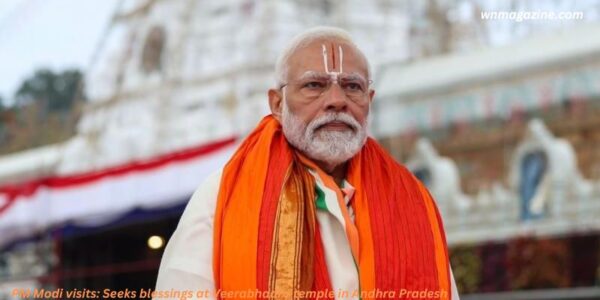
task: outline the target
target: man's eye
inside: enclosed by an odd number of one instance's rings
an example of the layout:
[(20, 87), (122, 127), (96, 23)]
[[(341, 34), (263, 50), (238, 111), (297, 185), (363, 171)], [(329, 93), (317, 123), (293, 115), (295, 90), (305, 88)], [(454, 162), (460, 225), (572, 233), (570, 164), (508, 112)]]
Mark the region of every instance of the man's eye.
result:
[(362, 85), (358, 84), (360, 83), (349, 82), (344, 84), (344, 89), (356, 91), (361, 91), (363, 90)]
[(305, 83), (303, 87), (311, 89), (319, 89), (325, 87), (325, 84), (323, 82), (315, 81), (310, 81), (312, 82)]

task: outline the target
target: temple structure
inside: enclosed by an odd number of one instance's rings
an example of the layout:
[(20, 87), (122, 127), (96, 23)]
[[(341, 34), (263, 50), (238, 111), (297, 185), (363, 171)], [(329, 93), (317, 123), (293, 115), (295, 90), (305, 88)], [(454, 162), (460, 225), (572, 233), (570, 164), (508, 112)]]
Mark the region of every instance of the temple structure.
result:
[[(80, 119), (75, 136), (65, 142), (0, 158), (0, 295), (17, 287), (109, 288), (151, 288), (161, 255), (145, 246), (148, 237), (168, 238), (192, 192), (205, 177), (225, 163), (238, 143), (268, 111), (265, 91), (274, 85), (273, 68), (278, 52), (293, 35), (313, 25), (328, 24), (347, 28), (370, 59), (376, 92), (369, 132), (429, 187), (442, 212), (457, 282), (464, 293), (559, 286), (572, 287), (589, 285), (596, 277), (587, 269), (599, 267), (600, 253), (600, 104), (600, 26), (587, 23), (550, 36), (535, 37), (502, 47), (485, 47), (486, 28), (478, 18), (462, 18), (481, 7), (446, 1), (415, 2), (411, 1), (300, 1), (252, 0), (204, 1), (133, 0), (120, 3), (86, 74), (89, 102)], [(537, 247), (538, 238), (567, 251), (570, 258), (559, 257), (575, 273), (564, 282), (536, 278), (514, 283), (511, 279), (527, 273), (518, 268), (523, 247)], [(584, 236), (586, 248), (566, 245), (580, 245), (568, 238)], [(507, 275), (485, 272), (496, 269), (509, 271)], [(583, 258), (589, 267), (579, 270)], [(477, 50), (462, 51), (468, 45)]]

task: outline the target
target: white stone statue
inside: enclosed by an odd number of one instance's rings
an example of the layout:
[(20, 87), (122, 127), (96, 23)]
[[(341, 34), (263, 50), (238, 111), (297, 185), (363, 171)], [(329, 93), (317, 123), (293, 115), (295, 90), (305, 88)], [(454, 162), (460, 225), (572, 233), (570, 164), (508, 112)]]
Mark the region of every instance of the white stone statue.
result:
[(512, 190), (516, 192), (523, 205), (522, 210), (522, 218), (526, 219), (539, 217), (548, 211), (555, 215), (562, 213), (564, 209), (577, 210), (580, 202), (590, 198), (592, 191), (592, 184), (583, 178), (577, 167), (575, 151), (569, 143), (563, 139), (555, 138), (541, 120), (534, 119), (529, 122), (525, 138), (517, 147), (511, 165), (509, 179)]
[(406, 164), (409, 169), (426, 184), (436, 200), (443, 215), (452, 212), (456, 212), (461, 213), (467, 211), (472, 205), (472, 200), (462, 192), (460, 185), (460, 178), (457, 166), (452, 160), (440, 156), (432, 145), (429, 140), (422, 138), (417, 141), (414, 154)]

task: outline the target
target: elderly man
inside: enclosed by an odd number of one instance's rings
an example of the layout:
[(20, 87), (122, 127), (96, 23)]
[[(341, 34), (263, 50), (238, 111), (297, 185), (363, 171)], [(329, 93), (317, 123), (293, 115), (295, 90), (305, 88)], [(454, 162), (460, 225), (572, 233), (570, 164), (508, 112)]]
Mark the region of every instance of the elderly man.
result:
[(267, 92), (272, 115), (266, 116), (245, 140), (224, 168), (205, 182), (193, 195), (164, 253), (155, 292), (176, 297), (202, 297), (235, 299), (252, 298), (294, 299), (298, 298), (357, 299), (391, 298), (414, 299), (458, 299), (449, 263), (443, 226), (434, 201), (420, 182), (367, 135), (367, 119), (375, 91), (371, 89), (368, 61), (346, 32), (336, 28), (321, 27), (299, 34), (283, 52), (276, 64), (277, 87)]

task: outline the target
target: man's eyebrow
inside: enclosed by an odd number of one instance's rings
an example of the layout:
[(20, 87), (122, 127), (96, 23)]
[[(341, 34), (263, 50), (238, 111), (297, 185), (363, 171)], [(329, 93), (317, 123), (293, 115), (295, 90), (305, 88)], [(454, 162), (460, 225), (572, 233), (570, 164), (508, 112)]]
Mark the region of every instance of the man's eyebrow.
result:
[[(307, 71), (301, 75), (297, 80), (316, 79), (328, 78), (331, 76), (330, 75), (324, 72), (314, 71)], [(345, 80), (361, 80), (366, 81), (366, 79), (362, 74), (355, 72), (351, 72), (353, 73), (343, 73), (339, 75)]]
[(362, 74), (355, 72), (354, 72), (346, 74), (344, 73), (341, 75), (342, 79), (347, 80), (361, 80), (366, 81), (366, 79)]
[(315, 79), (326, 78), (330, 76), (327, 73), (315, 71), (306, 71), (298, 78), (300, 80), (311, 79)]

